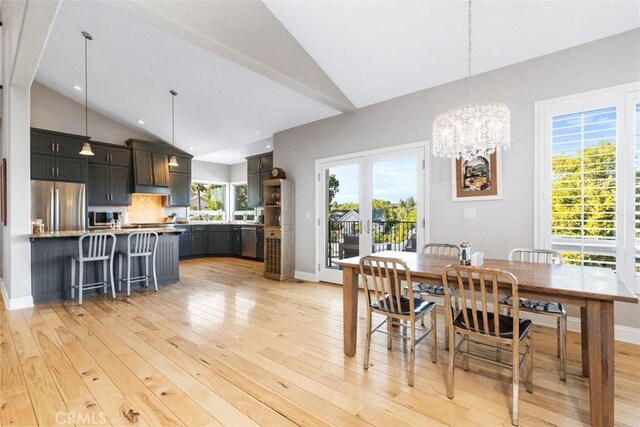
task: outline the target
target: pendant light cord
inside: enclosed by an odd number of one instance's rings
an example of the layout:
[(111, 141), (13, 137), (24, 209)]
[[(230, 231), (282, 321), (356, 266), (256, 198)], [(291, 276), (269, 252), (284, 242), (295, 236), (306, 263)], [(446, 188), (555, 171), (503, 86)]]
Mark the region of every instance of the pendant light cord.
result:
[(468, 103), (471, 104), (471, 98), (472, 100), (471, 91), (471, 68), (472, 46), (472, 36), (471, 38), (472, 30), (471, 32), (472, 24), (472, 1), (470, 0), (468, 2), (468, 66), (467, 87), (467, 91)]
[(175, 120), (174, 105), (175, 97), (177, 94), (175, 91), (171, 90), (172, 98), (172, 147), (172, 151), (174, 157), (175, 155)]
[(89, 37), (84, 33), (83, 34), (85, 41), (85, 138), (86, 138), (85, 142), (88, 142), (88, 84), (88, 50), (87, 46)]

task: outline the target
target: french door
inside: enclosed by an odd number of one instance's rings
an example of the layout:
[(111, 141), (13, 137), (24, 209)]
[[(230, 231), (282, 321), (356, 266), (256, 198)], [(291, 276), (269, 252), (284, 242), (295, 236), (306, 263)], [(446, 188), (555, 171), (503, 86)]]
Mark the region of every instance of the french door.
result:
[(342, 283), (342, 272), (335, 262), (340, 259), (387, 250), (404, 251), (414, 251), (425, 242), (425, 225), (424, 210), (425, 190), (425, 146), (356, 154), (349, 157), (333, 160), (320, 161), (318, 165), (319, 195), (318, 225), (319, 229), (318, 258), (320, 280), (335, 283)]

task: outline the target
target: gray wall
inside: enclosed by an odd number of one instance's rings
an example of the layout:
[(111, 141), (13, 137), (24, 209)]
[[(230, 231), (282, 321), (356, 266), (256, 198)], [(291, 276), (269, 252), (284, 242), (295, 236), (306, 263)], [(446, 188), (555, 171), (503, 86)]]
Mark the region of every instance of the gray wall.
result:
[(195, 180), (209, 181), (224, 182), (229, 182), (230, 168), (228, 165), (192, 160), (192, 179)]
[[(451, 202), (451, 161), (428, 156), (429, 194), (427, 219), (431, 240), (453, 242), (471, 241), (475, 250), (483, 251), (489, 257), (505, 257), (510, 249), (517, 246), (532, 247), (534, 239), (533, 193), (534, 187), (534, 102), (640, 80), (640, 29), (628, 32), (475, 76), (471, 82), (475, 100), (496, 100), (506, 103), (511, 109), (511, 148), (503, 153), (503, 199), (498, 201)], [(350, 114), (344, 114), (274, 134), (274, 160), (295, 182), (296, 270), (307, 273), (315, 272), (315, 233), (314, 224), (315, 194), (315, 160), (355, 152), (431, 139), (432, 123), (436, 115), (465, 101), (466, 82), (461, 80), (397, 98), (367, 107)], [(619, 306), (617, 314), (621, 323), (640, 327), (640, 309), (627, 304)], [(464, 207), (476, 208), (476, 220), (463, 220)]]
[[(85, 109), (83, 105), (35, 81), (31, 87), (31, 102), (30, 109), (31, 113), (30, 122), (33, 127), (81, 135), (85, 135)], [(123, 145), (127, 139), (132, 138), (154, 141), (158, 139), (143, 130), (131, 129), (89, 108), (89, 134), (92, 140)]]
[(234, 164), (230, 166), (230, 171), (229, 178), (230, 182), (243, 182), (247, 181), (247, 162), (245, 162)]

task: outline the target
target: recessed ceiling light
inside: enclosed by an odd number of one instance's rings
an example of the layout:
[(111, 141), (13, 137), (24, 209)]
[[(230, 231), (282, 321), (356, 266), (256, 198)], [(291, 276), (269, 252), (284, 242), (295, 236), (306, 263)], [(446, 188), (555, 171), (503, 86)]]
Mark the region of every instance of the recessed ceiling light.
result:
[(79, 86), (75, 85), (74, 88), (75, 90), (80, 91), (83, 89)]
[(137, 122), (140, 124), (144, 124), (144, 121), (142, 119), (138, 119)]
[(194, 147), (188, 147), (189, 150), (193, 151), (194, 149)]
[(272, 147), (270, 145), (266, 145), (266, 148), (269, 149)]

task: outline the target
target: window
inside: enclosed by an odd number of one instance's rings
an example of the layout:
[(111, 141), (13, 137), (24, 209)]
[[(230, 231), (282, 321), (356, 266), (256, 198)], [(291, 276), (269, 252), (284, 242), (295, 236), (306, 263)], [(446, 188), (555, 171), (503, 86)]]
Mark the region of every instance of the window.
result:
[(198, 182), (194, 181), (191, 185), (191, 203), (189, 215), (189, 220), (227, 220), (227, 191), (228, 185), (225, 183), (214, 183)]
[(539, 209), (536, 225), (536, 245), (561, 251), (567, 264), (604, 267), (615, 270), (618, 276), (634, 290), (640, 292), (640, 219), (640, 85), (636, 84), (539, 103), (535, 106), (538, 135), (537, 172), (540, 176), (536, 181), (543, 187), (536, 191), (536, 203)]
[(232, 184), (232, 195), (234, 204), (233, 211), (246, 211), (250, 210), (248, 203), (248, 194), (247, 183), (241, 184)]

